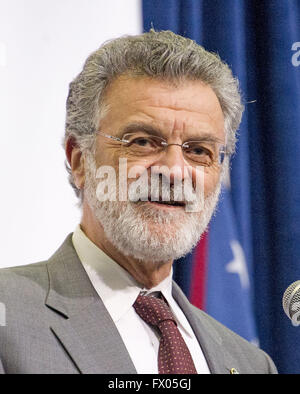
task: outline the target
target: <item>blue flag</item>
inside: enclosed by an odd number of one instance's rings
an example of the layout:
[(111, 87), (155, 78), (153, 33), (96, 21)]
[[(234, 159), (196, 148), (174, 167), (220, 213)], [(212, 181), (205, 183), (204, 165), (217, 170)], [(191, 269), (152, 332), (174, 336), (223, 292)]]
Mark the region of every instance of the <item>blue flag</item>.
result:
[(204, 309), (212, 316), (232, 330), (253, 343), (258, 344), (253, 308), (252, 296), (252, 286), (250, 274), (251, 270), (237, 230), (235, 215), (232, 206), (230, 190), (224, 186), (220, 200), (217, 213), (213, 218), (210, 225), (208, 236), (207, 258), (206, 291), (204, 305)]

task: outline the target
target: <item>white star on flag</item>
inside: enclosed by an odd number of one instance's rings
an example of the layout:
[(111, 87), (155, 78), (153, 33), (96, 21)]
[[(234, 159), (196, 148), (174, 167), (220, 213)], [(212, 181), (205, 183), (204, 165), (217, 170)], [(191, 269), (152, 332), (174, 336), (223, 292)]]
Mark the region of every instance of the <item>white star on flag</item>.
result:
[(242, 248), (239, 242), (235, 240), (229, 242), (234, 256), (233, 260), (229, 262), (226, 266), (226, 271), (230, 273), (234, 273), (239, 275), (241, 285), (242, 289), (248, 289), (250, 285), (250, 284), (247, 267), (245, 256)]

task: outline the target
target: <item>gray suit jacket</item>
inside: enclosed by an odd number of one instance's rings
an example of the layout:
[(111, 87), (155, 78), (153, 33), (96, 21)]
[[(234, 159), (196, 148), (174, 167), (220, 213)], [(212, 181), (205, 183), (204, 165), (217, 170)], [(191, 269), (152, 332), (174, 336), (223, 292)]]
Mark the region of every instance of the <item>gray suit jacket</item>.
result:
[[(49, 373), (67, 374), (72, 373), (98, 373), (102, 374), (113, 373), (134, 374), (136, 371), (124, 344), (111, 318), (91, 283), (74, 249), (70, 234), (55, 254), (47, 261), (29, 265), (0, 269), (0, 298), (2, 315), (0, 330), (0, 373), (32, 373), (36, 374)], [(191, 305), (177, 285), (173, 282), (173, 295), (184, 312), (192, 327), (202, 349), (212, 373), (229, 373), (231, 368), (235, 368), (239, 373), (276, 373), (276, 369), (269, 356), (232, 332), (198, 309)]]

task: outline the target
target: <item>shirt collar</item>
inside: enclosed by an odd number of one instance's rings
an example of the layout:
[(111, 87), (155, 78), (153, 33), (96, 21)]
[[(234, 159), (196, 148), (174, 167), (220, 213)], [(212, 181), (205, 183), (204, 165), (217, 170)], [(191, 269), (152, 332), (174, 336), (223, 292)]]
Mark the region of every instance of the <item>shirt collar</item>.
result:
[(172, 296), (172, 281), (173, 269), (171, 268), (170, 273), (165, 279), (156, 286), (150, 289), (143, 288), (126, 270), (106, 254), (89, 239), (78, 224), (73, 234), (72, 241), (75, 249), (94, 287), (111, 316), (114, 322), (120, 320), (131, 308), (140, 292), (147, 294), (156, 291), (161, 291), (168, 303), (178, 322), (188, 335), (193, 335), (192, 330), (180, 308)]

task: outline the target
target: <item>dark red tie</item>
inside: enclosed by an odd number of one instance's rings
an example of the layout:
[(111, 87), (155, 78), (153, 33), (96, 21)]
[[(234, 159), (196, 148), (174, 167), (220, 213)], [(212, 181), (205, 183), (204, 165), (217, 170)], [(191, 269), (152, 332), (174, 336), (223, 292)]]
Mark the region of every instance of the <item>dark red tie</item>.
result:
[(140, 294), (134, 303), (134, 307), (138, 315), (147, 323), (158, 328), (161, 334), (158, 357), (158, 368), (159, 374), (197, 374), (190, 352), (179, 331), (174, 317), (167, 303), (162, 299), (150, 295), (146, 296)]

